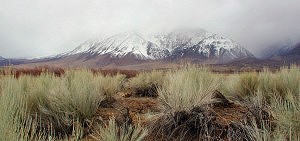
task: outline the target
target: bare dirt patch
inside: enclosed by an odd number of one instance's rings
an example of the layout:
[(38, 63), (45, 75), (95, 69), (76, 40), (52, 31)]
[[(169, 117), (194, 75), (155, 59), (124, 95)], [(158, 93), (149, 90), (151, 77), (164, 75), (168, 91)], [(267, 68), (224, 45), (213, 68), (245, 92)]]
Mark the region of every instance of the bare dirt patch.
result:
[[(180, 111), (173, 113), (175, 114), (161, 113), (159, 106), (159, 102), (157, 98), (124, 96), (124, 93), (119, 93), (114, 99), (110, 106), (105, 108), (99, 108), (96, 115), (100, 117), (105, 121), (114, 116), (119, 124), (129, 123), (134, 124), (141, 123), (144, 127), (149, 129), (150, 133), (146, 140), (176, 140), (180, 139), (191, 140), (207, 139), (214, 140), (252, 140), (251, 136), (245, 128), (245, 126), (249, 126), (254, 118), (258, 125), (265, 121), (269, 123), (272, 121), (272, 116), (266, 111), (258, 107), (254, 108), (228, 101), (223, 95), (219, 93), (219, 98), (224, 99), (217, 103), (204, 105), (203, 106), (195, 107), (189, 111)], [(151, 117), (150, 114), (156, 115)], [(258, 128), (262, 128), (259, 125)]]

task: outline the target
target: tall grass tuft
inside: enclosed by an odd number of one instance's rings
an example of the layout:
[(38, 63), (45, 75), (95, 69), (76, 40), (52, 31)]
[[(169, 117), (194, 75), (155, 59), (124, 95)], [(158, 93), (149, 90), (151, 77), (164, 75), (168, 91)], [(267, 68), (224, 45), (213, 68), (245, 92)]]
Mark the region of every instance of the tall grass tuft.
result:
[(255, 73), (243, 73), (245, 74), (240, 74), (240, 76), (237, 87), (238, 94), (240, 94), (240, 96), (245, 97), (254, 96), (256, 93), (258, 89), (259, 83), (259, 79), (257, 74)]
[(25, 114), (26, 108), (26, 104), (24, 100), (23, 101), (23, 96), (22, 87), (17, 85), (15, 85), (19, 82), (10, 78), (2, 78), (1, 86), (3, 87), (2, 92), (1, 90), (0, 105), (1, 103), (0, 110), (1, 114), (0, 119), (0, 140), (17, 140), (23, 138), (16, 132), (20, 132), (19, 129), (24, 127), (20, 126), (25, 122), (20, 118), (25, 117), (27, 117), (26, 112)]
[[(300, 82), (300, 68), (294, 65), (289, 68), (283, 67), (278, 74), (278, 76), (277, 76), (279, 81), (277, 82), (279, 83), (275, 89), (277, 89), (277, 92), (281, 92), (283, 96), (284, 95), (288, 95), (289, 93), (293, 95), (297, 100), (300, 100), (299, 98), (300, 88), (299, 90)], [(280, 86), (282, 87), (279, 87)]]
[(201, 106), (201, 105), (209, 103), (213, 101), (211, 98), (212, 94), (219, 88), (220, 84), (220, 79), (215, 75), (210, 72), (205, 68), (187, 67), (188, 68), (181, 69), (171, 73), (167, 74), (166, 79), (161, 88), (158, 92), (160, 101), (161, 101), (163, 110), (166, 111), (178, 111), (189, 110), (197, 106)]
[[(123, 82), (124, 76), (120, 75), (114, 76), (113, 77), (100, 75), (94, 76), (89, 70), (77, 70), (75, 71), (68, 71), (63, 77), (55, 77), (54, 74), (42, 74), (38, 77), (26, 76), (27, 75), (21, 76), (17, 79), (11, 76), (7, 76), (1, 79), (1, 114), (6, 115), (2, 117), (5, 122), (9, 124), (1, 124), (3, 129), (10, 124), (19, 126), (11, 130), (16, 130), (24, 127), (28, 133), (19, 132), (23, 136), (30, 134), (42, 135), (45, 137), (60, 139), (72, 134), (78, 139), (84, 136), (83, 129), (90, 125), (99, 106), (100, 102), (116, 93), (120, 88)], [(13, 134), (15, 132), (11, 131), (6, 131)], [(4, 137), (9, 134), (3, 133)]]
[(146, 72), (140, 73), (135, 77), (131, 78), (128, 83), (128, 87), (133, 90), (135, 95), (138, 96), (148, 96), (153, 97), (157, 96), (157, 88), (161, 87), (162, 84), (164, 80), (163, 72), (157, 71), (153, 71), (151, 72)]
[(279, 97), (285, 99), (290, 94), (292, 94), (294, 98), (295, 98), (299, 100), (299, 95), (300, 89), (299, 91), (300, 79), (300, 72), (299, 67), (295, 66), (291, 66), (290, 68), (282, 67), (278, 72), (274, 73), (269, 72), (267, 69), (260, 73), (259, 78), (260, 83), (259, 85), (259, 89), (263, 92), (265, 96), (272, 97)]
[(139, 125), (139, 124), (135, 126), (126, 124), (119, 126), (116, 123), (115, 119), (113, 118), (111, 118), (107, 124), (103, 126), (98, 125), (100, 126), (99, 127), (96, 132), (98, 134), (99, 138), (97, 138), (98, 140), (113, 141), (142, 141), (148, 135), (147, 130)]
[[(279, 70), (275, 72), (271, 72), (267, 69), (265, 69), (257, 75), (253, 73), (254, 74), (247, 74), (246, 76), (242, 74), (239, 75), (240, 81), (239, 83), (234, 83), (235, 86), (231, 88), (227, 88), (232, 90), (231, 93), (237, 93), (243, 96), (247, 96), (251, 104), (257, 106), (266, 108), (270, 111), (274, 119), (270, 122), (275, 122), (276, 128), (263, 125), (267, 127), (265, 130), (253, 128), (255, 135), (258, 140), (300, 140), (300, 103), (299, 99), (300, 89), (300, 67), (293, 65), (289, 67), (283, 67)], [(265, 123), (262, 120), (261, 123)]]
[[(51, 136), (45, 136), (44, 133), (37, 133), (33, 131), (37, 128), (37, 120), (30, 116), (27, 112), (28, 108), (26, 98), (26, 93), (28, 92), (28, 88), (26, 84), (29, 78), (25, 78), (17, 80), (9, 76), (0, 79), (2, 80), (0, 84), (3, 88), (0, 92), (0, 114), (1, 112), (0, 121), (0, 140), (51, 140)], [(25, 85), (19, 85), (23, 83)]]
[(229, 84), (227, 83), (224, 83), (223, 87), (225, 87), (224, 91), (234, 94), (238, 94), (244, 98), (256, 96), (258, 91), (262, 93), (264, 98), (269, 101), (271, 97), (279, 97), (285, 99), (291, 94), (294, 98), (299, 99), (299, 95), (300, 89), (299, 91), (300, 81), (300, 71), (299, 67), (295, 66), (291, 66), (290, 68), (284, 67), (283, 67), (278, 71), (274, 73), (269, 71), (268, 69), (264, 69), (263, 71), (258, 74), (253, 72), (240, 74), (238, 75), (239, 79), (240, 80), (235, 80), (237, 79), (229, 75), (227, 78), (229, 82), (233, 81), (233, 83), (229, 83), (233, 85), (233, 87), (230, 85), (232, 87), (225, 86)]
[(125, 80), (126, 76), (122, 74), (117, 74), (113, 76), (106, 75), (108, 76), (100, 76), (104, 78), (105, 79), (100, 80), (100, 79), (98, 80), (102, 82), (99, 83), (99, 88), (103, 90), (106, 97), (111, 97), (119, 91), (123, 89), (124, 89), (125, 85)]
[(299, 101), (293, 100), (286, 100), (278, 98), (274, 98), (272, 102), (271, 106), (275, 119), (277, 119), (277, 123), (278, 125), (276, 130), (275, 131), (275, 135), (282, 138), (283, 137), (288, 140), (299, 140), (300, 138), (300, 105)]

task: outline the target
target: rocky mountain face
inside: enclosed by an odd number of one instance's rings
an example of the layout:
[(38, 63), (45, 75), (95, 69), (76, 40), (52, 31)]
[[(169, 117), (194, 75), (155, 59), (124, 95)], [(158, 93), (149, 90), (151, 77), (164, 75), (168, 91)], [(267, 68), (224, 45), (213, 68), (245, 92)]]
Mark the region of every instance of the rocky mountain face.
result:
[(88, 58), (92, 58), (96, 56), (108, 56), (115, 59), (120, 59), (129, 57), (134, 59), (143, 61), (148, 60), (167, 60), (174, 61), (186, 58), (202, 60), (214, 60), (214, 63), (222, 63), (231, 61), (236, 59), (249, 58), (254, 57), (252, 54), (240, 45), (232, 40), (219, 35), (207, 32), (203, 30), (180, 30), (167, 33), (145, 34), (138, 33), (132, 32), (128, 32), (119, 34), (106, 38), (102, 40), (90, 40), (83, 43), (76, 48), (72, 51), (61, 54), (55, 57), (64, 58), (76, 55), (77, 56), (88, 56)]
[(298, 43), (295, 45), (295, 49), (294, 47), (293, 50), (292, 49), (291, 53), (296, 53), (294, 54), (300, 55), (300, 43)]
[(279, 60), (285, 63), (286, 64), (298, 64), (299, 66), (300, 62), (300, 43), (296, 43), (298, 44), (295, 44), (289, 48), (290, 49), (283, 51), (285, 52), (282, 52), (278, 55), (272, 57), (271, 59)]
[(300, 42), (298, 43), (293, 45), (289, 48), (285, 50), (283, 51), (285, 52), (281, 52), (279, 55), (283, 56), (298, 55), (299, 55), (300, 57)]
[(229, 66), (232, 68), (239, 68), (237, 69), (244, 68), (254, 68), (262, 70), (265, 66), (271, 69), (277, 69), (283, 66), (289, 66), (292, 64), (300, 65), (300, 42), (296, 43), (297, 42), (285, 41), (287, 42), (279, 43), (266, 49), (264, 58), (259, 59), (257, 58), (243, 59), (235, 61), (229, 63), (221, 64), (224, 66)]
[(262, 52), (262, 57), (265, 58), (269, 59), (272, 58), (288, 56), (296, 55), (300, 55), (299, 49), (300, 47), (300, 41), (296, 42), (297, 41), (286, 40), (286, 41), (278, 43), (267, 48)]
[(294, 42), (290, 40), (287, 40), (281, 43), (278, 43), (268, 48), (264, 51), (264, 59), (268, 59), (275, 60), (287, 63), (299, 63), (300, 61), (300, 42)]

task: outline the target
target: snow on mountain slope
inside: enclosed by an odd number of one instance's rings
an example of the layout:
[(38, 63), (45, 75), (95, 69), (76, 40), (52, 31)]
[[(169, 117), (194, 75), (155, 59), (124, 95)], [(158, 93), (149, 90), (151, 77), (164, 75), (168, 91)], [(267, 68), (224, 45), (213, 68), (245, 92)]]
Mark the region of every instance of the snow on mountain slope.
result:
[(148, 37), (149, 40), (157, 45), (167, 49), (170, 51), (174, 50), (174, 49), (179, 47), (184, 48), (188, 48), (193, 46), (199, 43), (199, 41), (200, 41), (206, 37), (211, 35), (211, 33), (209, 33), (201, 29), (199, 31), (199, 29), (197, 30), (176, 30), (169, 33), (165, 33), (153, 34), (149, 36)]
[(136, 33), (121, 33), (123, 34), (118, 34), (108, 38), (102, 41), (96, 46), (94, 46), (87, 51), (93, 54), (98, 54), (100, 55), (109, 54), (113, 57), (123, 57), (129, 54), (135, 55), (138, 59), (158, 59), (154, 57), (158, 57), (161, 55), (157, 55), (156, 52), (150, 52), (154, 50), (160, 51), (164, 51), (160, 49), (160, 48), (146, 40), (140, 35)]
[(86, 54), (99, 55), (109, 55), (112, 57), (120, 58), (124, 57), (128, 55), (133, 55), (136, 59), (145, 60), (152, 60), (168, 58), (168, 57), (179, 58), (183, 56), (188, 56), (193, 53), (193, 57), (211, 58), (209, 57), (226, 58), (226, 60), (249, 57), (254, 57), (251, 53), (235, 42), (225, 37), (210, 33), (203, 30), (178, 30), (171, 32), (167, 33), (147, 34), (142, 34), (131, 32), (121, 33), (102, 40), (94, 40), (88, 41), (82, 44), (72, 51), (64, 54), (61, 56), (65, 56), (84, 53)]
[(201, 54), (205, 55), (207, 57), (216, 56), (222, 56), (226, 55), (226, 57), (228, 57), (232, 59), (248, 57), (254, 57), (252, 54), (240, 45), (232, 40), (218, 35), (214, 34), (210, 36), (209, 36), (198, 43), (198, 52)]
[(65, 56), (78, 54), (83, 53), (87, 53), (95, 55), (103, 55), (108, 54), (112, 57), (119, 57), (119, 58), (123, 57), (127, 55), (133, 55), (138, 59), (146, 60), (147, 59), (159, 59), (165, 57), (165, 55), (169, 53), (168, 52), (167, 50), (159, 47), (157, 45), (150, 42), (146, 40), (140, 35), (137, 33), (129, 32), (125, 32), (127, 33), (123, 33), (112, 36), (103, 40), (93, 40), (87, 41), (82, 44), (75, 49), (73, 51), (62, 54), (61, 56)]
[(95, 40), (90, 40), (86, 41), (80, 45), (70, 52), (65, 53), (64, 55), (72, 55), (88, 51), (89, 49), (93, 47), (98, 45), (102, 40), (100, 39), (93, 39)]

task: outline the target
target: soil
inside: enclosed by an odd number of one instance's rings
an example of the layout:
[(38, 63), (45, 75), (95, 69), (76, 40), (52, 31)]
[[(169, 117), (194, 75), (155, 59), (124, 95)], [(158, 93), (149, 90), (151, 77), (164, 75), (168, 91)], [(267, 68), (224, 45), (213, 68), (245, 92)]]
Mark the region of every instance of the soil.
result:
[[(117, 124), (123, 124), (124, 122), (128, 122), (134, 124), (140, 124), (145, 127), (156, 127), (152, 124), (160, 124), (164, 125), (166, 120), (171, 117), (160, 113), (159, 102), (157, 98), (153, 97), (135, 97), (125, 92), (120, 92), (114, 97), (109, 102), (110, 106), (106, 105), (99, 108), (95, 116), (101, 118), (104, 122), (109, 120), (111, 117), (115, 117)], [(186, 122), (191, 121), (190, 115), (191, 117), (195, 111), (199, 113), (203, 113), (203, 116), (210, 117), (204, 120), (209, 119), (208, 126), (212, 125), (218, 128), (211, 136), (218, 135), (218, 138), (211, 137), (213, 141), (215, 139), (220, 140), (232, 140), (233, 138), (228, 137), (229, 130), (240, 130), (237, 132), (243, 132), (237, 127), (238, 123), (250, 122), (249, 120), (255, 118), (258, 122), (262, 120), (257, 119), (256, 115), (255, 111), (262, 111), (265, 116), (264, 120), (269, 122), (272, 120), (272, 116), (262, 109), (256, 110), (251, 107), (231, 102), (224, 100), (225, 97), (218, 93), (218, 98), (221, 98), (225, 104), (220, 103), (214, 104), (204, 105), (187, 112), (177, 113), (176, 119), (178, 120), (176, 124), (180, 125), (183, 124), (190, 124)], [(146, 140), (152, 141), (153, 140), (176, 140), (176, 137), (172, 138), (173, 137), (165, 138), (162, 132), (162, 136), (157, 136), (157, 134), (150, 133)], [(89, 135), (84, 138), (84, 140), (95, 140)], [(198, 138), (193, 137), (193, 140), (202, 140), (197, 134)], [(157, 121), (162, 121), (161, 123)]]

